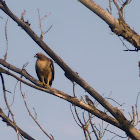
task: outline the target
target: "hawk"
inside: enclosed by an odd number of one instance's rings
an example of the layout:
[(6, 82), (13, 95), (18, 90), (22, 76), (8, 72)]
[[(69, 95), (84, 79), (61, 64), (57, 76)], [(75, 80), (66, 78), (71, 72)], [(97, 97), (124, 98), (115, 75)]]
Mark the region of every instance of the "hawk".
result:
[(37, 75), (39, 79), (42, 83), (44, 86), (46, 86), (44, 85), (51, 86), (52, 84), (53, 79), (54, 81), (54, 68), (53, 61), (47, 57), (43, 54), (41, 53), (37, 53), (34, 57), (38, 58), (37, 59), (35, 67)]

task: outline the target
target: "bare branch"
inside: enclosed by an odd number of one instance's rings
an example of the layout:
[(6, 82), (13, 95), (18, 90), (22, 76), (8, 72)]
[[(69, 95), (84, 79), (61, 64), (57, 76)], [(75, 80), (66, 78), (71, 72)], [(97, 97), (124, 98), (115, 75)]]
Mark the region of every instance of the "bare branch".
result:
[[(31, 29), (27, 24), (22, 21), (11, 12), (3, 0), (0, 0), (0, 9), (2, 10), (16, 22), (17, 22), (19, 26), (21, 26), (38, 45), (64, 70), (64, 72), (69, 74), (72, 78), (73, 76), (74, 81), (82, 87), (105, 108), (114, 116), (121, 127), (129, 136), (133, 138), (140, 139), (140, 134), (138, 130), (130, 123), (119, 109), (115, 108), (108, 102), (95, 90), (67, 65), (66, 65), (64, 61), (46, 45)], [(110, 14), (102, 8), (97, 5), (95, 9), (95, 3), (91, 0), (78, 0), (82, 3), (87, 2), (91, 4), (85, 6), (90, 6), (90, 9), (92, 9), (94, 5), (94, 10), (99, 11), (98, 14), (98, 15), (108, 23), (112, 30), (113, 31), (119, 36), (123, 36), (126, 39), (137, 48), (139, 49), (140, 47), (140, 37), (137, 33), (130, 29), (130, 27), (124, 22), (121, 23), (116, 19)], [(57, 93), (59, 93), (60, 92), (54, 92), (54, 90), (53, 88), (47, 88), (49, 89), (45, 89), (54, 94), (55, 93), (55, 97), (59, 95), (59, 97), (64, 99), (78, 106), (80, 105), (81, 108), (85, 108), (89, 110), (94, 114), (96, 113), (98, 116), (102, 114), (102, 118), (106, 116), (105, 112), (104, 114), (97, 110), (95, 110), (88, 105), (82, 102), (75, 98), (65, 98), (70, 96), (65, 96)], [(127, 32), (127, 37), (126, 35)], [(8, 73), (7, 71), (6, 74)]]
[(6, 44), (7, 48), (6, 46), (6, 52), (4, 58), (5, 62), (6, 61), (8, 52), (8, 40), (7, 29), (8, 19), (10, 18), (7, 18), (5, 26), (5, 32)]
[(52, 25), (51, 25), (48, 30), (44, 32), (44, 34), (48, 33), (52, 27)]
[[(7, 107), (11, 115), (13, 120), (13, 122), (12, 123), (9, 123), (11, 127), (12, 126), (15, 130), (17, 132), (17, 135), (19, 140), (19, 136), (18, 135), (20, 135), (23, 140), (22, 136), (26, 137), (26, 135), (25, 136), (23, 135), (24, 133), (23, 132), (22, 133), (20, 133), (21, 131), (19, 131), (19, 128), (17, 127), (16, 122), (15, 123), (14, 115), (11, 109), (11, 110), (7, 100), (7, 97), (6, 97), (6, 89), (5, 88), (4, 78), (3, 78), (3, 75), (0, 72), (1, 80), (2, 80), (3, 92), (4, 93), (4, 98)], [(2, 113), (2, 110), (1, 110), (1, 113)], [(6, 119), (6, 122), (7, 122), (7, 119)], [(9, 119), (8, 122), (10, 122)], [(2, 116), (2, 115), (1, 116)], [(3, 118), (3, 117), (2, 117)], [(6, 117), (5, 117), (6, 118)]]
[[(44, 51), (50, 55), (50, 56), (67, 74), (74, 78), (74, 81), (82, 87), (94, 98), (103, 106), (115, 117), (117, 117), (116, 112), (118, 112), (118, 110), (117, 110), (110, 104), (95, 90), (90, 86), (75, 72), (67, 65), (65, 64), (63, 60), (52, 51), (38, 36), (32, 31), (30, 27), (25, 24), (25, 23), (18, 19), (18, 17), (17, 17), (11, 12), (7, 6), (3, 1), (4, 0), (0, 0), (0, 2), (4, 5), (0, 5), (0, 8), (14, 20), (18, 23), (18, 25), (22, 27), (32, 38)], [(125, 119), (126, 121), (126, 118)]]
[(123, 14), (119, 7), (118, 2), (117, 4), (117, 0), (113, 0), (114, 3), (119, 13), (119, 20), (123, 20)]
[(138, 100), (140, 93), (140, 91), (137, 96), (135, 107), (136, 109), (137, 123), (140, 122), (139, 119), (138, 106)]
[(115, 100), (111, 98), (106, 98), (113, 101), (120, 106), (122, 106), (126, 103), (119, 104), (121, 103), (119, 103)]
[(124, 7), (129, 4), (132, 0), (126, 0), (123, 4), (121, 8), (120, 9), (122, 13), (124, 8)]
[(78, 120), (81, 125), (81, 129), (82, 127), (83, 129), (84, 125), (81, 120), (77, 111), (76, 107), (74, 106), (75, 113)]
[[(103, 129), (103, 125), (102, 128), (103, 132), (102, 130), (102, 138), (104, 136), (107, 128), (108, 128), (109, 124), (108, 123), (104, 129)], [(104, 123), (102, 120), (102, 124)]]
[[(139, 113), (138, 113), (137, 102), (138, 102), (138, 98), (140, 93), (138, 93), (138, 95), (137, 95), (136, 104), (135, 104), (135, 109), (134, 106), (132, 106), (132, 113), (130, 114), (128, 111), (129, 115), (130, 115), (131, 121), (134, 126), (137, 126), (140, 123), (140, 121), (139, 121)], [(131, 115), (132, 114), (132, 115)]]
[[(117, 121), (113, 118), (104, 113), (104, 112), (97, 110), (94, 109), (80, 100), (79, 101), (76, 97), (72, 97), (61, 91), (55, 89), (51, 87), (49, 87), (43, 88), (39, 81), (37, 80), (26, 73), (26, 72), (24, 69), (23, 71), (19, 69), (19, 72), (17, 67), (17, 72), (18, 72), (26, 78), (35, 84), (36, 84), (36, 85), (34, 85), (30, 83), (29, 83), (21, 78), (20, 78), (17, 76), (8, 71), (3, 69), (3, 68), (0, 67), (0, 72), (3, 73), (10, 75), (15, 78), (19, 81), (20, 81), (25, 84), (36, 89), (49, 93), (65, 100), (66, 100), (74, 105), (75, 105), (85, 110), (86, 110), (92, 114), (95, 115), (100, 118), (108, 122), (108, 121), (112, 124), (118, 127), (121, 127), (121, 125), (119, 125), (118, 121)], [(6, 63), (8, 62), (3, 61)], [(12, 67), (11, 64), (10, 67)], [(37, 85), (38, 85), (39, 86), (35, 86)]]
[(135, 123), (135, 113), (134, 106), (132, 106), (132, 113), (133, 117), (132, 122), (133, 126)]
[(40, 23), (41, 35), (40, 37), (43, 41), (44, 35), (44, 33), (42, 27), (40, 14), (39, 9), (38, 10), (39, 22)]
[(139, 78), (140, 76), (140, 61), (138, 62), (139, 72)]
[(26, 11), (25, 9), (24, 11), (21, 15), (21, 21), (23, 22), (28, 26), (30, 26), (30, 24), (28, 20), (26, 21), (24, 21), (24, 18)]
[(43, 20), (50, 15), (50, 12), (47, 16), (46, 14), (42, 19), (40, 15), (39, 8), (38, 10), (39, 21), (41, 32), (41, 36), (40, 37), (43, 41), (44, 35), (52, 28), (52, 24), (50, 27), (46, 32), (43, 32), (42, 24), (42, 20)]
[(37, 113), (34, 107), (33, 109), (35, 113), (35, 119), (37, 119)]
[[(126, 45), (124, 42), (125, 41), (121, 39), (121, 37), (118, 38), (121, 40), (121, 41), (123, 45), (123, 47), (124, 45), (127, 50), (123, 50), (126, 51), (131, 51)], [(135, 50), (136, 52), (136, 49)]]
[(29, 140), (36, 140), (30, 136), (16, 125), (16, 127), (15, 126), (15, 125), (4, 113), (0, 107), (0, 116), (3, 120), (3, 122), (6, 122), (8, 126), (12, 126), (10, 127), (14, 128), (15, 132), (16, 130), (16, 128), (17, 128), (21, 135), (25, 138)]
[(12, 106), (14, 102), (15, 98), (15, 95), (16, 87), (18, 83), (18, 80), (15, 85), (13, 97), (13, 100), (10, 106)]
[(26, 12), (26, 11), (25, 9), (21, 16), (21, 19), (24, 23), (24, 16)]
[(124, 136), (118, 135), (118, 134), (107, 129), (104, 130), (107, 131), (115, 135), (116, 136), (120, 137), (121, 138), (127, 138), (127, 136), (123, 137)]
[(89, 130), (87, 130), (88, 136), (90, 140), (92, 140)]
[(51, 14), (50, 12), (49, 14), (47, 14), (42, 18), (40, 19), (43, 20)]
[(4, 99), (7, 107), (12, 117), (14, 125), (15, 125), (15, 127), (17, 134), (19, 134), (18, 130), (16, 126), (16, 121), (15, 123), (14, 115), (11, 109), (10, 108), (10, 107), (7, 100), (6, 93), (5, 85), (3, 75), (0, 73), (1, 78), (2, 82), (3, 91), (4, 95)]
[(112, 11), (111, 0), (109, 0), (109, 5), (110, 11), (109, 11), (112, 16)]
[(108, 12), (98, 5), (92, 0), (77, 0), (80, 2), (88, 8), (102, 19), (108, 24), (111, 29), (111, 31), (115, 33), (116, 35), (121, 36), (129, 42), (138, 50), (140, 50), (140, 35), (137, 34), (134, 30), (130, 28), (128, 24), (123, 20), (123, 16), (121, 11), (117, 3), (117, 0), (112, 0), (114, 1), (119, 13), (119, 17), (120, 17), (118, 21), (116, 18), (115, 18)]
[(34, 121), (44, 133), (50, 140), (54, 140), (54, 138), (51, 134), (51, 137), (42, 127), (35, 118), (30, 111), (26, 102), (25, 96), (24, 95), (22, 91), (21, 81), (20, 84), (20, 88), (21, 94), (23, 98), (25, 106), (29, 114), (32, 118)]
[(72, 110), (71, 103), (70, 105), (70, 109), (73, 117), (77, 125), (81, 128), (83, 127), (77, 122), (77, 121)]
[(88, 129), (90, 124), (89, 119), (87, 122), (84, 115), (84, 111), (83, 113), (83, 118), (84, 122), (83, 129), (88, 137), (89, 137), (90, 140), (92, 140)]
[(94, 126), (91, 120), (90, 112), (89, 114), (88, 112), (89, 116), (89, 119), (92, 130), (94, 133), (97, 140), (99, 140), (99, 138), (97, 133), (95, 129), (94, 130)]
[(85, 138), (85, 140), (88, 140), (88, 135), (87, 137), (86, 130), (84, 128), (83, 130)]

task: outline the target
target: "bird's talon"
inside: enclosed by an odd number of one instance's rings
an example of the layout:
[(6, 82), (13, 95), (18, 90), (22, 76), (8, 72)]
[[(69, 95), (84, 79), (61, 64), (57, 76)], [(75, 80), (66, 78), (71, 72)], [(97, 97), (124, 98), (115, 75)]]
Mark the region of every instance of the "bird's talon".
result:
[(45, 85), (48, 87), (50, 87), (50, 85), (48, 84)]

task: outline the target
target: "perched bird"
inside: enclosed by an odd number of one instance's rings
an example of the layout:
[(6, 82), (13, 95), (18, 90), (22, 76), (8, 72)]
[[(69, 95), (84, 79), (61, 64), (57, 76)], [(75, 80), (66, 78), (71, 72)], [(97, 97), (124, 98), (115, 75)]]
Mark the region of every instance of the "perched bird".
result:
[(43, 54), (41, 53), (37, 53), (34, 57), (38, 58), (37, 59), (35, 67), (37, 75), (39, 79), (42, 83), (44, 86), (46, 86), (44, 85), (51, 86), (52, 84), (53, 79), (54, 81), (54, 68), (53, 61), (47, 57)]
[(89, 99), (88, 95), (85, 95), (86, 102), (89, 103), (87, 104), (93, 107), (95, 107), (94, 104), (91, 99)]

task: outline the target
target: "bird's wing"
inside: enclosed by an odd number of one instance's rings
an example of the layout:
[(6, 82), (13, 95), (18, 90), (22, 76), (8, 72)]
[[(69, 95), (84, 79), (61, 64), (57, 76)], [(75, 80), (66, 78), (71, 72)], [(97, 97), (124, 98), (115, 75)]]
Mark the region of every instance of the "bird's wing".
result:
[(52, 82), (54, 80), (54, 76), (55, 74), (53, 61), (51, 59), (51, 64), (50, 65), (52, 73)]
[(51, 73), (51, 78), (49, 82), (50, 86), (52, 85), (52, 81), (54, 80), (54, 67), (53, 62), (50, 58), (50, 66), (49, 66), (51, 71), (50, 75)]
[(41, 76), (40, 73), (40, 69), (38, 65), (37, 66), (37, 62), (35, 66), (37, 76), (40, 81), (42, 82)]

